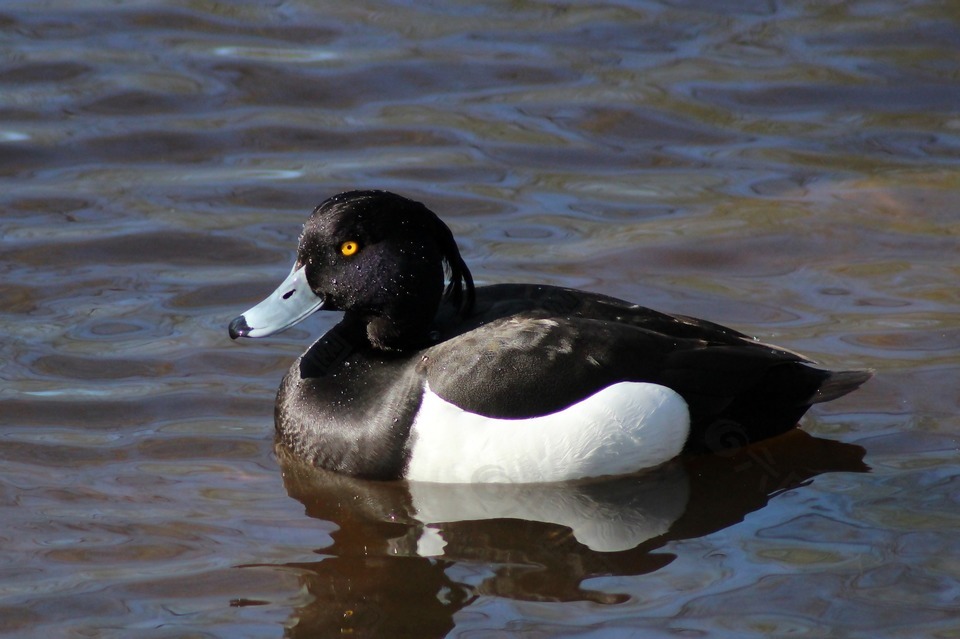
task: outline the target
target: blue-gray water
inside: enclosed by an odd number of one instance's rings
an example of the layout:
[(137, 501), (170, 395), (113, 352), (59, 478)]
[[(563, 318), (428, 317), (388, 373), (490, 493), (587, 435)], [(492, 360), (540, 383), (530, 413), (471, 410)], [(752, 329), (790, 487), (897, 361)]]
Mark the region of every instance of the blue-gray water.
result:
[[(435, 2), (6, 1), (0, 4), (0, 624), (5, 636), (119, 637), (438, 636), (621, 637), (939, 637), (960, 634), (960, 324), (960, 6), (950, 2)], [(496, 490), (357, 482), (281, 465), (271, 446), (273, 392), (290, 361), (336, 318), (318, 317), (269, 341), (230, 343), (225, 323), (273, 288), (289, 269), (300, 225), (313, 206), (340, 189), (387, 188), (425, 201), (451, 224), (478, 282), (531, 281), (576, 286), (719, 321), (839, 367), (874, 367), (877, 377), (856, 394), (810, 411), (799, 433), (729, 456), (682, 460), (649, 475), (596, 484)]]

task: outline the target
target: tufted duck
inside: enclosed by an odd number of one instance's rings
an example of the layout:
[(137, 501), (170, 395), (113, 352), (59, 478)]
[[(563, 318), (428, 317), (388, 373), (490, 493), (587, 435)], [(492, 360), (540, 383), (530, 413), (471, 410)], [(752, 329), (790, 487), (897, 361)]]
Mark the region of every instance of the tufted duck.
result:
[(458, 483), (545, 482), (627, 473), (663, 463), (684, 451), (716, 450), (777, 435), (794, 427), (811, 404), (832, 400), (853, 391), (872, 375), (868, 370), (831, 371), (818, 368), (803, 356), (707, 321), (659, 312), (602, 295), (558, 287), (527, 284), (502, 284), (476, 288), (449, 228), (421, 203), (384, 191), (353, 191), (334, 196), (315, 209), (303, 229), (294, 267), (274, 294), (230, 323), (230, 337), (264, 337), (290, 327), (319, 309), (343, 311), (343, 319), (296, 360), (279, 386), (275, 416), (277, 434), (294, 454), (320, 467), (360, 477)]

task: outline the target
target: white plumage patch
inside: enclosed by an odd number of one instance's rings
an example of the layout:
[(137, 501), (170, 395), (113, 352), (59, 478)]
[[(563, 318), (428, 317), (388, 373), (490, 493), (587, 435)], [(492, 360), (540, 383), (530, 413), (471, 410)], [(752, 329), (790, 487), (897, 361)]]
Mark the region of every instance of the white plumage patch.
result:
[(468, 412), (446, 401), (427, 388), (411, 430), (411, 456), (405, 477), (409, 480), (450, 483), (515, 483), (551, 482), (607, 475), (623, 474), (658, 465), (676, 456), (683, 448), (689, 432), (689, 414), (686, 402), (672, 389), (650, 383), (622, 382), (610, 386), (574, 405), (552, 414), (524, 419), (496, 419)]

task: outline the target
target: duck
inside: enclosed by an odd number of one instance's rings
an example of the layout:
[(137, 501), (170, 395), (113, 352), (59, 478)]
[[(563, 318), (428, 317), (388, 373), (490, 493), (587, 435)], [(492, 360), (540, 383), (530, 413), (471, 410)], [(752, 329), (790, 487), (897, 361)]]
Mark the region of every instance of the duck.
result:
[(629, 474), (657, 467), (681, 455), (713, 453), (774, 437), (793, 429), (813, 404), (834, 400), (857, 389), (873, 375), (869, 369), (827, 370), (802, 355), (706, 320), (665, 313), (602, 294), (544, 284), (508, 283), (476, 286), (449, 227), (424, 204), (389, 191), (357, 190), (334, 195), (315, 208), (303, 226), (292, 270), (273, 293), (229, 323), (230, 338), (263, 338), (288, 329), (318, 311), (339, 311), (343, 317), (295, 360), (283, 378), (276, 397), (274, 418), (277, 441), (296, 457), (316, 467), (364, 479), (443, 483), (550, 483)]

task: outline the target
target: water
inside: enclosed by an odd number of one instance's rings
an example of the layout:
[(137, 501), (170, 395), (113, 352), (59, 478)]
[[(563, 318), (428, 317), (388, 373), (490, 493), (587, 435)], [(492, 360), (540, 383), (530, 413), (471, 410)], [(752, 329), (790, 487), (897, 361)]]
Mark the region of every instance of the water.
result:
[[(958, 634), (959, 557), (960, 312), (957, 197), (960, 192), (960, 12), (955, 2), (917, 2), (408, 3), (20, 2), (0, 5), (0, 329), (0, 631), (6, 636), (458, 636), (931, 637)], [(861, 392), (811, 411), (801, 432), (729, 456), (681, 460), (651, 474), (584, 485), (501, 489), (369, 483), (310, 472), (272, 450), (274, 390), (290, 361), (335, 318), (320, 316), (265, 342), (230, 343), (225, 323), (270, 291), (289, 269), (296, 235), (309, 210), (329, 194), (357, 187), (391, 189), (425, 201), (451, 224), (478, 282), (531, 281), (577, 286), (729, 324), (837, 367), (873, 367), (878, 374)]]

